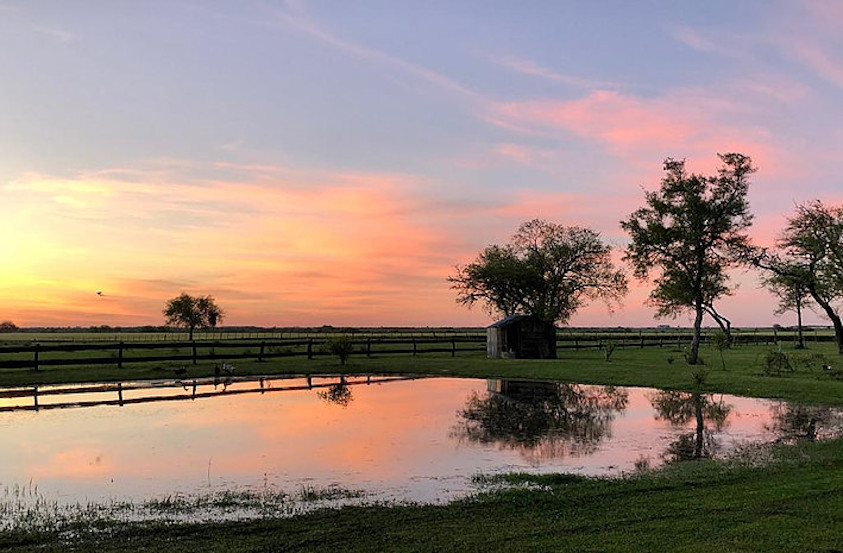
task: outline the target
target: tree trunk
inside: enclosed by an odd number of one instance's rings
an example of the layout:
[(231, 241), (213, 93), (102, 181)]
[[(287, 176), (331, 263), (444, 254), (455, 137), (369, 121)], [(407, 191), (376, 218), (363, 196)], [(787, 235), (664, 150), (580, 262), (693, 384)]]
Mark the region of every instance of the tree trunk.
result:
[(831, 321), (835, 331), (835, 336), (839, 354), (843, 355), (843, 323), (841, 323), (841, 319), (829, 302), (828, 302), (818, 294), (814, 286), (809, 286), (808, 289), (812, 297), (815, 301), (825, 312)]
[(843, 355), (843, 323), (841, 323), (841, 318), (831, 310), (827, 313), (832, 322), (834, 327), (836, 340), (838, 348), (838, 353)]
[(711, 316), (721, 329), (726, 336), (727, 340), (727, 347), (731, 348), (732, 343), (731, 326), (731, 321), (721, 315), (714, 309), (713, 305), (709, 305), (706, 310)]
[(805, 349), (805, 345), (803, 332), (802, 311), (802, 302), (800, 298), (797, 298), (796, 302), (797, 320), (797, 326), (798, 336), (797, 349)]
[(696, 312), (692, 342), (687, 361), (688, 365), (694, 365), (698, 364), (700, 343), (701, 339), (701, 325), (704, 313), (703, 305), (697, 305), (695, 308)]
[(192, 327), (191, 325), (189, 328), (189, 341), (193, 342), (194, 329), (193, 325)]

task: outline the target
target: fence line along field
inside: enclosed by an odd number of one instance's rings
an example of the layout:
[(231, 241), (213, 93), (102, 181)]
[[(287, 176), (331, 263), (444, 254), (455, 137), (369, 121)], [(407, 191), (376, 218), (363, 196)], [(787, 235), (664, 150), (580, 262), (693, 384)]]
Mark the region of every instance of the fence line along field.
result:
[[(442, 355), (454, 357), (463, 354), (477, 354), (486, 350), (486, 330), (478, 328), (448, 328), (348, 329), (320, 328), (316, 329), (280, 329), (196, 333), (194, 341), (188, 341), (184, 332), (161, 333), (135, 332), (106, 333), (90, 332), (20, 332), (4, 334), (0, 351), (0, 369), (39, 369), (52, 366), (81, 366), (110, 365), (120, 368), (133, 363), (171, 363), (196, 364), (201, 361), (228, 361), (242, 359), (265, 361), (275, 358), (292, 357), (312, 358), (331, 354), (328, 347), (331, 341), (341, 338), (347, 339), (353, 348), (351, 355), (365, 356), (402, 355)], [(681, 348), (688, 345), (692, 337), (691, 329), (673, 328), (623, 329), (586, 328), (574, 329), (567, 328), (557, 331), (557, 350), (603, 349), (608, 344), (618, 348), (670, 347)], [(734, 329), (732, 339), (736, 346), (747, 344), (772, 344), (797, 341), (796, 330), (775, 328)], [(808, 342), (831, 342), (834, 338), (831, 330), (812, 328), (804, 334)], [(716, 331), (710, 329), (703, 337), (708, 342)]]

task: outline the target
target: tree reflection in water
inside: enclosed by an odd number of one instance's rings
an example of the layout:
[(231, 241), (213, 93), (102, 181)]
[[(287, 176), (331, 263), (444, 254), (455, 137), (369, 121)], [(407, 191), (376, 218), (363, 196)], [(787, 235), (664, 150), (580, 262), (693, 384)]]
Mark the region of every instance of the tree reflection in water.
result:
[(610, 435), (612, 419), (626, 408), (628, 401), (627, 391), (612, 387), (584, 386), (558, 383), (515, 380), (489, 380), (489, 394), (472, 393), (459, 415), (458, 422), (451, 434), (461, 440), (485, 444), (496, 444), (500, 447), (519, 450), (526, 457), (534, 461), (587, 454), (595, 450), (599, 442)]
[(339, 383), (334, 384), (323, 390), (318, 391), (317, 394), (319, 398), (327, 402), (346, 407), (353, 401), (353, 396), (350, 387), (348, 386), (344, 377), (342, 377)]
[(695, 422), (694, 431), (682, 434), (669, 445), (663, 457), (669, 462), (712, 457), (719, 447), (714, 432), (719, 432), (728, 426), (728, 417), (732, 409), (731, 405), (724, 403), (722, 398), (714, 402), (713, 395), (697, 392), (663, 391), (655, 394), (649, 399), (656, 412), (656, 419), (665, 420), (676, 426), (685, 426), (690, 420)]
[(773, 406), (772, 421), (768, 428), (778, 436), (777, 441), (789, 443), (803, 440), (814, 441), (833, 437), (840, 434), (843, 429), (843, 417), (839, 411), (828, 407), (784, 403)]

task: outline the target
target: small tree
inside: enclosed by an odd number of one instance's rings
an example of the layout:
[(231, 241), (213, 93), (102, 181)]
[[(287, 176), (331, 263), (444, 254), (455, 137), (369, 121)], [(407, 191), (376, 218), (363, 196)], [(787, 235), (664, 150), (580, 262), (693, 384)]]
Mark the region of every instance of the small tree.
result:
[(166, 319), (166, 324), (178, 327), (187, 328), (189, 333), (189, 339), (193, 341), (194, 329), (199, 328), (213, 328), (224, 319), (224, 312), (215, 302), (213, 296), (192, 296), (186, 293), (182, 294), (167, 301), (163, 313)]
[(812, 299), (808, 287), (809, 276), (798, 263), (789, 263), (779, 262), (778, 273), (773, 272), (762, 281), (766, 288), (779, 298), (779, 302), (775, 314), (780, 315), (790, 311), (795, 311), (797, 315), (797, 326), (798, 332), (797, 349), (805, 349), (805, 345), (803, 329), (803, 308), (812, 306)]
[(723, 164), (716, 175), (708, 176), (686, 173), (685, 162), (668, 158), (664, 164), (665, 174), (659, 192), (645, 192), (646, 206), (635, 211), (620, 226), (630, 234), (632, 240), (627, 248), (626, 259), (632, 262), (637, 277), (646, 279), (655, 268), (659, 272), (649, 299), (657, 308), (657, 316), (676, 316), (685, 310), (694, 314), (694, 333), (687, 360), (693, 365), (698, 363), (703, 315), (708, 313), (728, 335), (730, 328), (728, 321), (714, 309), (714, 301), (731, 293), (726, 270), (749, 259), (750, 248), (748, 236), (744, 232), (751, 224), (752, 218), (747, 200), (748, 176), (755, 170), (749, 157), (736, 153), (719, 155)]
[(329, 339), (324, 345), (324, 350), (339, 358), (341, 365), (345, 365), (350, 354), (354, 352), (354, 345), (351, 339), (343, 336)]
[(718, 351), (720, 356), (722, 368), (725, 372), (726, 368), (724, 353), (724, 350), (729, 349), (730, 345), (730, 340), (726, 333), (721, 330), (714, 333), (711, 337), (711, 345)]
[(447, 279), (458, 294), (457, 301), (470, 307), (477, 302), (482, 302), (491, 313), (499, 313), (505, 316), (521, 313), (532, 315), (547, 323), (565, 324), (576, 310), (592, 299), (604, 300), (609, 306), (621, 299), (627, 290), (626, 276), (610, 261), (611, 247), (603, 243), (598, 233), (586, 228), (563, 226), (536, 219), (521, 225), (509, 244), (488, 246), (473, 263), (458, 268), (456, 275)]
[(11, 321), (8, 320), (0, 322), (0, 332), (7, 333), (13, 332), (17, 332), (19, 329), (16, 324)]

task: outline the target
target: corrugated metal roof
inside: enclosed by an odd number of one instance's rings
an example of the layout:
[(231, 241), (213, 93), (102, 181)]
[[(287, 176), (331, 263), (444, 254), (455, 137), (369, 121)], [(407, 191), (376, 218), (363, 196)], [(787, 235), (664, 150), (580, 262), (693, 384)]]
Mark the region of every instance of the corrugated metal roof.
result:
[(517, 314), (508, 316), (501, 320), (494, 323), (486, 328), (500, 328), (508, 326), (522, 320), (527, 319), (532, 317), (530, 315)]

